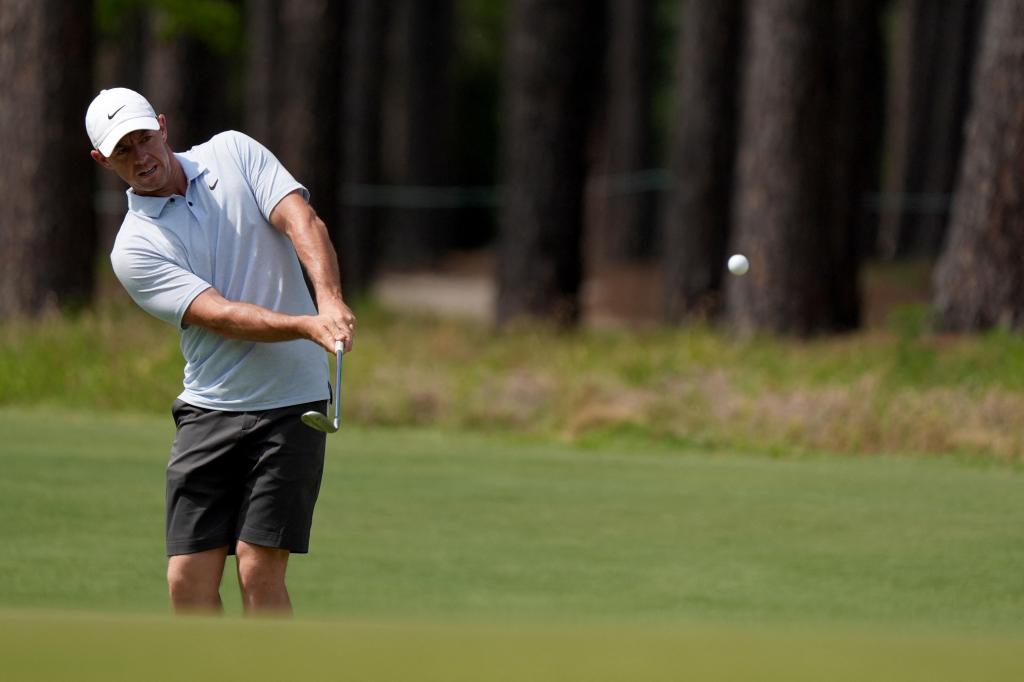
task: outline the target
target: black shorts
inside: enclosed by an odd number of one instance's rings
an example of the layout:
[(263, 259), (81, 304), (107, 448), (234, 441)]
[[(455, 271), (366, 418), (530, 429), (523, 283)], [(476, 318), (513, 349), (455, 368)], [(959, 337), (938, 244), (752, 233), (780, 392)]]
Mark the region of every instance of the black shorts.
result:
[(325, 411), (325, 401), (255, 412), (234, 412), (203, 409), (176, 399), (171, 409), (177, 428), (166, 476), (166, 547), (168, 556), (199, 552), (227, 545), (232, 554), (237, 540), (298, 553), (307, 553), (313, 513), (322, 478), (326, 435), (301, 423), (300, 415), (309, 410)]

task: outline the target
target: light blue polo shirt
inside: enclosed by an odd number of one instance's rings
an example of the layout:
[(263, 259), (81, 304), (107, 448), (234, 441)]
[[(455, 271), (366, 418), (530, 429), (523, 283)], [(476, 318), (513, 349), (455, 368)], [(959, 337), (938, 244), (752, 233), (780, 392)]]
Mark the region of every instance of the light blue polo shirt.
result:
[(202, 408), (232, 411), (264, 410), (329, 398), (326, 352), (308, 339), (269, 343), (233, 340), (197, 326), (184, 326), (181, 319), (194, 298), (212, 285), (228, 300), (252, 303), (282, 313), (298, 315), (317, 314), (292, 242), (268, 222), (272, 210), (283, 197), (298, 189), (308, 201), (308, 193), (264, 146), (240, 132), (228, 131), (177, 156), (188, 181), (186, 196), (146, 197), (127, 190), (129, 208), (110, 254), (114, 272), (133, 300), (147, 312), (181, 330), (180, 347), (186, 362), (181, 400)]

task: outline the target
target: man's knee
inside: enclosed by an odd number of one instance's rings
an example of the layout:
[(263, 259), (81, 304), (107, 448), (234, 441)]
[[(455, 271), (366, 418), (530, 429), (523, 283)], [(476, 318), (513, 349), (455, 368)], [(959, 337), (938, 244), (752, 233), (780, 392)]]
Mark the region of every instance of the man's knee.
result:
[(256, 545), (242, 541), (238, 541), (236, 549), (239, 576), (243, 584), (243, 589), (249, 584), (283, 584), (290, 552), (287, 550)]
[(259, 546), (239, 541), (236, 550), (238, 565), (238, 574), (243, 600), (243, 605), (247, 613), (285, 614), (291, 611), (290, 600), (285, 582), (285, 575), (289, 554), (287, 550)]
[(219, 588), (227, 552), (227, 548), (223, 547), (198, 553), (172, 556), (168, 562), (167, 577), (168, 587), (172, 598), (175, 602), (208, 601), (212, 599), (219, 599)]

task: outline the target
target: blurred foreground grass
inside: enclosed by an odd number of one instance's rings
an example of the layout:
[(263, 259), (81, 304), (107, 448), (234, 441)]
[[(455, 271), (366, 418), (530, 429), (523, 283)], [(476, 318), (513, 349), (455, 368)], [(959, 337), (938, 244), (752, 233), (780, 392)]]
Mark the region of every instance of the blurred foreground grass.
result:
[(352, 680), (409, 680), (455, 682), (528, 681), (649, 681), (693, 679), (709, 682), (745, 681), (776, 682), (860, 681), (939, 682), (950, 680), (1016, 681), (1024, 675), (1019, 637), (931, 635), (853, 631), (811, 631), (708, 627), (641, 628), (463, 625), (429, 625), (421, 623), (227, 621), (0, 611), (0, 655), (7, 675), (22, 682), (50, 680), (104, 681), (180, 681), (186, 668), (189, 680), (259, 679)]
[[(948, 453), (1020, 463), (1024, 442), (1024, 338), (1003, 331), (970, 337), (938, 336), (927, 332), (926, 310), (912, 305), (895, 310), (884, 329), (804, 342), (769, 339), (738, 340), (712, 329), (562, 332), (541, 327), (522, 327), (499, 334), (487, 325), (390, 313), (370, 304), (358, 306), (360, 333), (356, 351), (345, 365), (345, 416), (352, 424), (437, 427), (441, 429), (520, 433), (587, 444), (635, 442), (766, 453), (778, 455), (817, 451), (853, 453)], [(0, 328), (0, 405), (38, 405), (166, 413), (181, 385), (181, 361), (174, 330), (120, 301), (74, 316), (35, 322), (10, 322)]]

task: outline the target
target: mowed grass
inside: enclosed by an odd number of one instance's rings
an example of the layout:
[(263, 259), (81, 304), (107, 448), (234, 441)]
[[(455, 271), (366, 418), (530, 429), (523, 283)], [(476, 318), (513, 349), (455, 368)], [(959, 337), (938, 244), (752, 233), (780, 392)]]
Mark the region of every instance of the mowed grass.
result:
[[(0, 410), (0, 655), (7, 680), (179, 680), (185, 665), (191, 680), (256, 676), (261, 679), (532, 680), (674, 679), (855, 680), (1022, 679), (1024, 635), (1024, 476), (1019, 469), (935, 458), (772, 458), (648, 449), (585, 448), (419, 430), (368, 430), (346, 426), (331, 440), (310, 555), (292, 558), (290, 582), (298, 616), (292, 623), (169, 619), (163, 582), (162, 511), (163, 466), (173, 430), (169, 417), (7, 408)], [(233, 575), (226, 576), (223, 589), (229, 615), (240, 613)]]
[[(1024, 475), (1014, 468), (970, 466), (949, 460), (818, 458), (776, 459), (730, 455), (578, 448), (422, 431), (344, 429), (330, 439), (327, 470), (315, 521), (311, 555), (294, 557), (289, 573), (295, 603), (302, 616), (658, 623), (688, 621), (855, 624), (1016, 630), (1024, 624)], [(0, 409), (0, 541), (0, 606), (163, 613), (166, 609), (163, 579), (163, 468), (173, 429), (170, 418)], [(224, 581), (229, 610), (237, 612), (233, 575)]]

